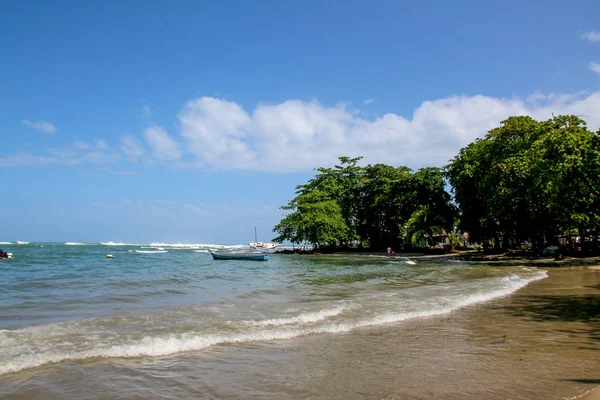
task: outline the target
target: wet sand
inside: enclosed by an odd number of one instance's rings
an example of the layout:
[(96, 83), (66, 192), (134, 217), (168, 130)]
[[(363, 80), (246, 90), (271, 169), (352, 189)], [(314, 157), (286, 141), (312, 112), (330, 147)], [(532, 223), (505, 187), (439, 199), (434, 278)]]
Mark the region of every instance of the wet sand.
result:
[(397, 326), (359, 331), (336, 337), (315, 337), (300, 339), (299, 351), (307, 360), (303, 372), (306, 385), (315, 387), (310, 396), (315, 398), (414, 399), (571, 399), (586, 395), (596, 400), (600, 394), (596, 389), (600, 383), (600, 270), (584, 267), (562, 267), (549, 270), (549, 277), (531, 284), (511, 296), (454, 312), (445, 316), (406, 322)]
[(510, 296), (456, 311), (444, 316), (418, 319), (376, 328), (356, 330), (348, 333), (306, 336), (289, 341), (247, 344), (231, 348), (219, 347), (206, 354), (191, 354), (177, 361), (196, 366), (193, 396), (212, 398), (341, 399), (454, 399), (458, 400), (503, 399), (552, 400), (577, 398), (586, 395), (598, 400), (600, 380), (600, 271), (581, 266), (573, 267), (547, 268), (550, 277), (533, 283)]

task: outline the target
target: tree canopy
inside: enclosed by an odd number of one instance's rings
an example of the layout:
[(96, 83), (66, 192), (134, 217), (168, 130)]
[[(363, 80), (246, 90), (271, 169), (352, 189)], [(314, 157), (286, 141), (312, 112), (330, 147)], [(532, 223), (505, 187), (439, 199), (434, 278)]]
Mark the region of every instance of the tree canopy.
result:
[(545, 244), (554, 244), (558, 235), (576, 232), (583, 235), (586, 231), (597, 231), (600, 220), (600, 136), (588, 130), (584, 121), (575, 116), (558, 116), (540, 123), (529, 117), (519, 116), (504, 120), (501, 126), (490, 131), (483, 139), (479, 139), (462, 149), (446, 168), (446, 175), (453, 190), (455, 199), (460, 211), (460, 228), (470, 234), (471, 241), (493, 241), (497, 247), (510, 247), (512, 243), (530, 241), (537, 250)]
[(381, 249), (391, 246), (400, 246), (406, 234), (407, 224), (412, 214), (422, 206), (428, 206), (431, 211), (448, 222), (444, 227), (451, 228), (455, 212), (450, 196), (446, 191), (442, 170), (438, 168), (425, 168), (414, 172), (407, 167), (395, 167), (379, 164), (362, 167), (357, 164), (362, 158), (339, 157), (340, 163), (333, 168), (318, 168), (316, 176), (305, 184), (297, 186), (296, 197), (281, 209), (291, 212), (273, 229), (280, 235), (273, 240), (279, 242), (287, 240), (293, 243), (309, 243), (318, 247), (333, 247), (354, 244), (366, 245), (373, 249)]

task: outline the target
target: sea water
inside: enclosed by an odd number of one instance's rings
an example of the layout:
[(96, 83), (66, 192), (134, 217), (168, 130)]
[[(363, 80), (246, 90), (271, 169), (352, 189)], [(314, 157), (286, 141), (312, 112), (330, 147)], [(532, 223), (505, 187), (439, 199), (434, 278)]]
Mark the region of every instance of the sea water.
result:
[[(546, 271), (531, 268), (479, 266), (449, 259), (425, 260), (379, 255), (300, 255), (270, 254), (269, 261), (213, 260), (208, 250), (228, 246), (154, 243), (148, 244), (114, 243), (3, 243), (2, 248), (14, 257), (0, 262), (0, 396), (20, 394), (22, 398), (37, 398), (41, 392), (28, 392), (28, 383), (35, 379), (53, 381), (55, 398), (76, 397), (99, 388), (89, 388), (76, 378), (86, 374), (85, 368), (102, 368), (107, 377), (123, 377), (122, 366), (126, 361), (128, 378), (144, 371), (147, 388), (157, 375), (165, 374), (163, 361), (184, 376), (202, 368), (197, 357), (205, 357), (215, 376), (213, 397), (228, 397), (217, 392), (228, 384), (218, 381), (228, 374), (218, 372), (242, 346), (267, 346), (263, 351), (276, 353), (295, 341), (308, 337), (331, 338), (373, 327), (400, 326), (405, 322), (448, 315), (457, 310), (511, 294), (531, 282), (546, 277)], [(113, 396), (130, 397), (144, 394), (128, 387), (126, 392), (114, 391)], [(176, 392), (177, 396), (194, 396), (194, 392)], [(245, 392), (239, 387), (234, 398)], [(57, 385), (57, 375), (66, 381)], [(224, 351), (228, 354), (220, 360), (219, 354)], [(186, 363), (190, 356), (194, 357), (194, 363)], [(11, 383), (3, 389), (2, 381)]]

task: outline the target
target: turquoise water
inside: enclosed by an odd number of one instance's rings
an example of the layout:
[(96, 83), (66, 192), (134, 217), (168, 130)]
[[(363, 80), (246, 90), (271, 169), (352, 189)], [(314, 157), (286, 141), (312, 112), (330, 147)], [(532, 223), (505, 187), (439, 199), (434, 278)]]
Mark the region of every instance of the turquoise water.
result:
[(88, 360), (136, 360), (147, 367), (155, 357), (197, 354), (217, 346), (232, 346), (251, 343), (280, 343), (309, 335), (329, 335), (448, 314), (457, 309), (507, 295), (535, 280), (546, 277), (545, 271), (518, 267), (485, 267), (443, 259), (437, 262), (380, 255), (293, 255), (271, 254), (268, 261), (214, 261), (207, 250), (223, 246), (211, 245), (128, 244), (123, 245), (43, 243), (15, 244), (0, 244), (5, 251), (13, 253), (13, 258), (0, 261), (2, 276), (0, 283), (0, 377), (50, 371)]

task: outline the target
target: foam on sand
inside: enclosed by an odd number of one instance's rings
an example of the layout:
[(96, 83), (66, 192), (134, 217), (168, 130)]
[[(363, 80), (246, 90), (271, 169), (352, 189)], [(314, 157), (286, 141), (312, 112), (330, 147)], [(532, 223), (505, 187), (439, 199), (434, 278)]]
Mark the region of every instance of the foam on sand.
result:
[(269, 326), (281, 326), (297, 324), (306, 324), (313, 323), (325, 320), (331, 317), (336, 316), (349, 309), (356, 307), (348, 304), (344, 304), (330, 309), (319, 310), (314, 312), (302, 313), (296, 316), (269, 319), (258, 321), (243, 321), (239, 324), (268, 327)]

